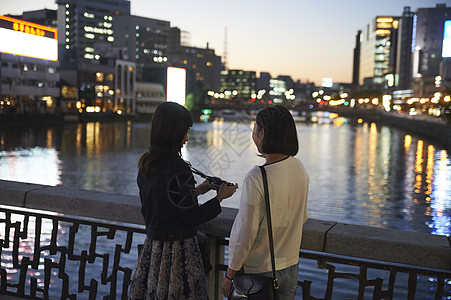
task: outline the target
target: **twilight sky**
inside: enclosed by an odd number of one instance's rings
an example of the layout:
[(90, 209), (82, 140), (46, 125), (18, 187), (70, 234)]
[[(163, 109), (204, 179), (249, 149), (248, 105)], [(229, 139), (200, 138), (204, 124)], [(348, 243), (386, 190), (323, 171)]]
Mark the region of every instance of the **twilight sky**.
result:
[[(312, 81), (319, 85), (322, 77), (332, 77), (335, 82), (352, 82), (352, 61), (356, 35), (358, 30), (363, 28), (377, 16), (401, 16), (405, 6), (410, 6), (413, 12), (418, 8), (432, 8), (438, 3), (446, 3), (449, 7), (449, 0), (316, 0), (312, 1), (302, 0), (240, 0), (214, 1), (190, 0), (167, 0), (163, 1), (147, 0), (131, 0), (131, 14), (140, 16), (169, 21), (172, 27), (177, 27), (190, 33), (190, 46), (206, 48), (207, 42), (217, 55), (223, 56), (227, 27), (227, 60), (229, 69), (240, 69), (257, 71), (257, 76), (262, 72), (268, 72), (274, 77), (281, 75), (290, 75), (295, 80)], [(43, 9), (57, 9), (54, 0), (0, 0), (0, 15), (11, 14), (20, 14), (24, 11)]]

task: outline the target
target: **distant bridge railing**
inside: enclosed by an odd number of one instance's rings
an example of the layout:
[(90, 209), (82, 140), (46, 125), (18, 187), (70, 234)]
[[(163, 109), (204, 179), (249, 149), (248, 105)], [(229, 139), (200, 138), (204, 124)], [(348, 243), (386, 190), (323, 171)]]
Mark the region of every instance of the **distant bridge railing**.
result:
[[(46, 299), (126, 299), (140, 245), (146, 237), (141, 215), (139, 199), (133, 196), (105, 193), (0, 180), (0, 294), (21, 298)], [(298, 282), (298, 294), (304, 299), (334, 299), (335, 292), (346, 282), (346, 289), (353, 287), (352, 295), (357, 299), (365, 299), (370, 295), (375, 299), (396, 299), (401, 288), (407, 299), (414, 299), (421, 289), (433, 299), (445, 299), (451, 294), (451, 249), (448, 237), (420, 233), (353, 225), (310, 219), (305, 224), (300, 254), (301, 277)], [(214, 269), (208, 273), (210, 299), (222, 299), (219, 288), (226, 265), (227, 240), (237, 209), (224, 208), (220, 216), (200, 228), (209, 236), (210, 261)], [(307, 263), (309, 269), (314, 265), (318, 273), (310, 279), (301, 274)]]

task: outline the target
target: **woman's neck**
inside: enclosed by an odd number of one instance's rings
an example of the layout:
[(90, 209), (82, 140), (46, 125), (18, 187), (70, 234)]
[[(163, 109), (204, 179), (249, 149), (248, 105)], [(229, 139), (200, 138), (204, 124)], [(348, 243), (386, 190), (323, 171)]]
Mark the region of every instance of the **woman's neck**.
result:
[(288, 157), (289, 156), (284, 154), (278, 153), (273, 153), (271, 154), (265, 154), (266, 161), (265, 163), (266, 165), (272, 163), (282, 160)]

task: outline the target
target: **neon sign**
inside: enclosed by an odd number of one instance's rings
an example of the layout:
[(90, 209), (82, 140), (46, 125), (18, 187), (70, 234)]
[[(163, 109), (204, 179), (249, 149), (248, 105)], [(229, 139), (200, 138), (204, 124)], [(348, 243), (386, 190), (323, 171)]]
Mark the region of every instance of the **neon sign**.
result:
[(0, 39), (3, 43), (0, 43), (0, 52), (16, 55), (31, 57), (55, 61), (58, 61), (58, 50), (57, 31), (56, 29), (25, 21), (4, 16), (0, 16)]

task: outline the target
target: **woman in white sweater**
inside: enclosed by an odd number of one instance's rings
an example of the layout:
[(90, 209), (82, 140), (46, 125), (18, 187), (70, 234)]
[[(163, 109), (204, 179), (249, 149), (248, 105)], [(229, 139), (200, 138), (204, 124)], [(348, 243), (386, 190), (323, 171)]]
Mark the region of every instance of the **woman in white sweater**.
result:
[[(264, 164), (268, 180), (275, 258), (276, 274), (280, 287), (278, 291), (280, 299), (294, 299), (297, 285), (299, 255), (303, 226), (308, 217), (307, 205), (309, 177), (301, 161), (294, 157), (298, 151), (299, 147), (295, 123), (290, 112), (282, 106), (277, 105), (266, 108), (258, 113), (252, 134), (252, 138), (259, 152), (266, 160)], [(227, 298), (230, 294), (233, 278), (238, 271), (253, 274), (261, 274), (271, 278), (272, 272), (266, 216), (263, 181), (261, 171), (258, 166), (254, 166), (246, 175), (243, 184), (239, 211), (233, 225), (229, 243), (229, 264), (224, 278), (221, 284), (222, 292)]]

